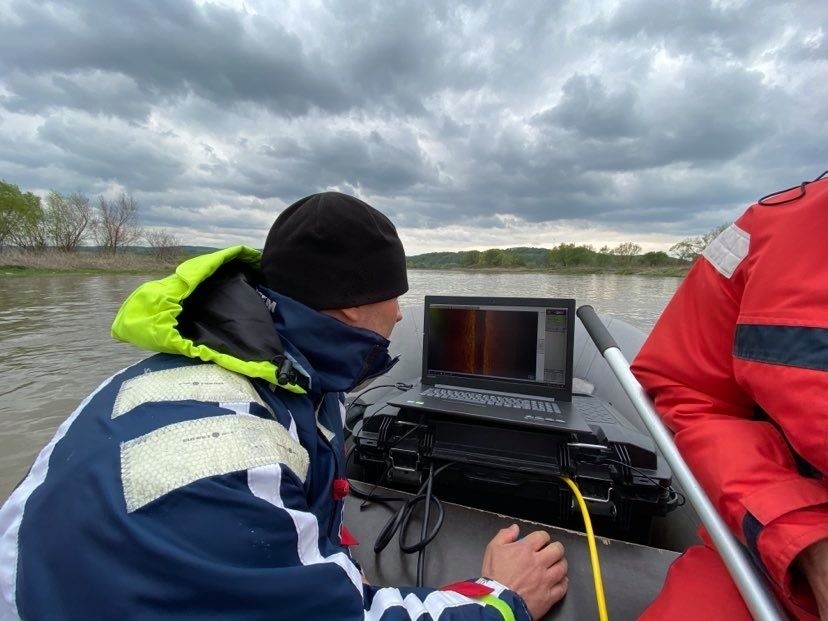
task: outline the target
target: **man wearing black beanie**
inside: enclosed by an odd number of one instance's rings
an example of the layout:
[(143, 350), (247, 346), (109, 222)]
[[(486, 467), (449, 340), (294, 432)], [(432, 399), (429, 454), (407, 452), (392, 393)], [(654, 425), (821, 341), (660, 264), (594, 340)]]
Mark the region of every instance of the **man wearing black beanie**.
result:
[(363, 201), (338, 192), (326, 192), (309, 196), (294, 203), (279, 215), (269, 232), (262, 255), (262, 272), (268, 286), (317, 310), (336, 309), (378, 302), (398, 297), (408, 290), (404, 249), (395, 228), (387, 217)]
[(404, 250), (393, 224), (376, 209), (351, 196), (328, 191), (299, 200), (279, 215), (270, 231), (263, 252), (240, 246), (185, 260), (170, 277), (143, 284), (125, 300), (112, 325), (112, 336), (158, 353), (112, 376), (69, 417), (0, 511), (0, 618), (47, 619), (221, 619), (225, 621), (411, 619), (441, 621), (520, 619), (526, 621), (546, 611), (566, 590), (564, 550), (542, 533), (531, 533), (519, 543), (514, 528), (502, 530), (487, 547), (484, 565), (487, 577), (453, 591), (367, 586), (348, 549), (353, 542), (343, 524), (343, 501), (348, 492), (344, 455), (344, 395), (361, 382), (385, 373), (395, 362), (388, 354), (389, 335), (401, 315), (397, 298), (408, 290)]
[(388, 338), (395, 323), (402, 318), (396, 298), (408, 290), (404, 249), (395, 228), (387, 217), (363, 201), (338, 192), (327, 192), (309, 196), (294, 203), (279, 215), (269, 232), (262, 255), (261, 271), (268, 288), (288, 296), (314, 309), (326, 312), (349, 324), (368, 328)]

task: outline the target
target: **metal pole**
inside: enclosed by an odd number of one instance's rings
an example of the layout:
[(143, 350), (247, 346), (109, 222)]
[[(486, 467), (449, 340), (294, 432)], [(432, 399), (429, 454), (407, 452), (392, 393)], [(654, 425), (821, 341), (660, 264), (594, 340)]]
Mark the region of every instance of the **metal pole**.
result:
[(754, 618), (764, 621), (781, 621), (787, 618), (767, 586), (766, 582), (729, 530), (680, 454), (669, 431), (662, 422), (649, 397), (630, 370), (629, 364), (605, 326), (590, 305), (578, 307), (577, 314), (599, 351), (603, 356), (633, 404), (683, 489), (687, 498), (693, 505)]

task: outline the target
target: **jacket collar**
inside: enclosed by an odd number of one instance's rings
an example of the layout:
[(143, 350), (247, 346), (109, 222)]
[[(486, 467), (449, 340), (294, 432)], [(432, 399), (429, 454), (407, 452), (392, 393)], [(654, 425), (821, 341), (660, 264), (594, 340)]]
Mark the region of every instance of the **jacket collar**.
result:
[[(236, 246), (189, 259), (178, 266), (174, 273), (162, 279), (147, 282), (138, 287), (121, 306), (112, 325), (112, 336), (141, 348), (152, 351), (177, 354), (215, 364), (252, 378), (261, 378), (275, 385), (279, 380), (282, 348), (269, 314), (263, 307), (260, 296), (250, 284), (244, 284), (245, 278), (231, 278), (232, 291), (219, 287), (219, 298), (208, 297), (212, 309), (208, 312), (198, 304), (191, 304), (202, 288), (210, 285), (221, 271), (228, 270), (231, 277), (234, 271), (229, 264), (236, 263), (255, 271), (259, 266), (261, 253), (250, 248)], [(234, 333), (226, 340), (224, 327), (212, 338), (201, 340), (206, 331), (193, 330), (184, 335), (178, 321), (187, 319), (186, 307), (194, 311), (189, 318), (191, 326), (201, 321), (207, 331), (229, 317), (241, 315), (244, 321), (252, 320), (246, 335)], [(280, 384), (283, 389), (300, 394), (306, 393), (305, 382)]]
[(398, 358), (391, 358), (388, 352), (389, 340), (374, 332), (366, 329), (350, 326), (328, 315), (310, 308), (293, 299), (260, 285), (258, 290), (264, 299), (288, 355), (293, 358), (311, 378), (311, 392), (317, 393), (334, 392), (348, 392), (365, 380), (383, 374), (397, 362)]

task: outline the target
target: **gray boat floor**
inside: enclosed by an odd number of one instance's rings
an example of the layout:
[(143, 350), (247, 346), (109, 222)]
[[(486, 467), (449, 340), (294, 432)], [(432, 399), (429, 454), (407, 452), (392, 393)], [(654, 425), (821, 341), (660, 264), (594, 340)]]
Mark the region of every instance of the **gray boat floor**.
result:
[[(569, 568), (569, 590), (565, 597), (543, 619), (589, 620), (598, 618), (597, 607), (586, 536), (582, 533), (520, 520), (489, 512), (444, 502), (445, 521), (437, 537), (427, 548), (425, 575), (425, 585), (436, 587), (479, 576), (484, 548), (498, 530), (513, 523), (519, 524), (522, 534), (544, 528), (565, 545)], [(670, 564), (679, 556), (675, 552), (599, 537), (597, 544), (609, 617), (614, 621), (635, 620), (661, 589)], [(399, 550), (396, 535), (380, 555), (373, 552), (374, 539), (391, 514), (391, 509), (373, 503), (360, 510), (361, 500), (348, 496), (345, 505), (345, 524), (361, 544), (352, 549), (370, 583), (380, 586), (410, 586), (416, 583), (416, 554), (406, 555)], [(412, 520), (410, 536), (414, 538), (419, 536), (420, 525)], [(379, 488), (378, 493), (400, 494)]]

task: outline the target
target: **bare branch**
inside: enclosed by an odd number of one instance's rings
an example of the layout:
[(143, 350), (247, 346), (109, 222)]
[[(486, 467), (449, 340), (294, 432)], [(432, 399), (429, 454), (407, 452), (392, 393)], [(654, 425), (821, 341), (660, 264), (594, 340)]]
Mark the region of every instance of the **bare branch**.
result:
[(158, 230), (148, 230), (144, 232), (144, 238), (151, 249), (152, 255), (158, 259), (163, 260), (170, 260), (176, 258), (180, 251), (181, 244), (179, 239), (173, 234), (166, 229), (160, 229)]
[(141, 238), (143, 234), (137, 222), (137, 214), (138, 206), (131, 194), (122, 193), (115, 200), (108, 200), (102, 196), (98, 196), (97, 215), (94, 228), (94, 236), (103, 252), (114, 254), (121, 248), (133, 244)]

